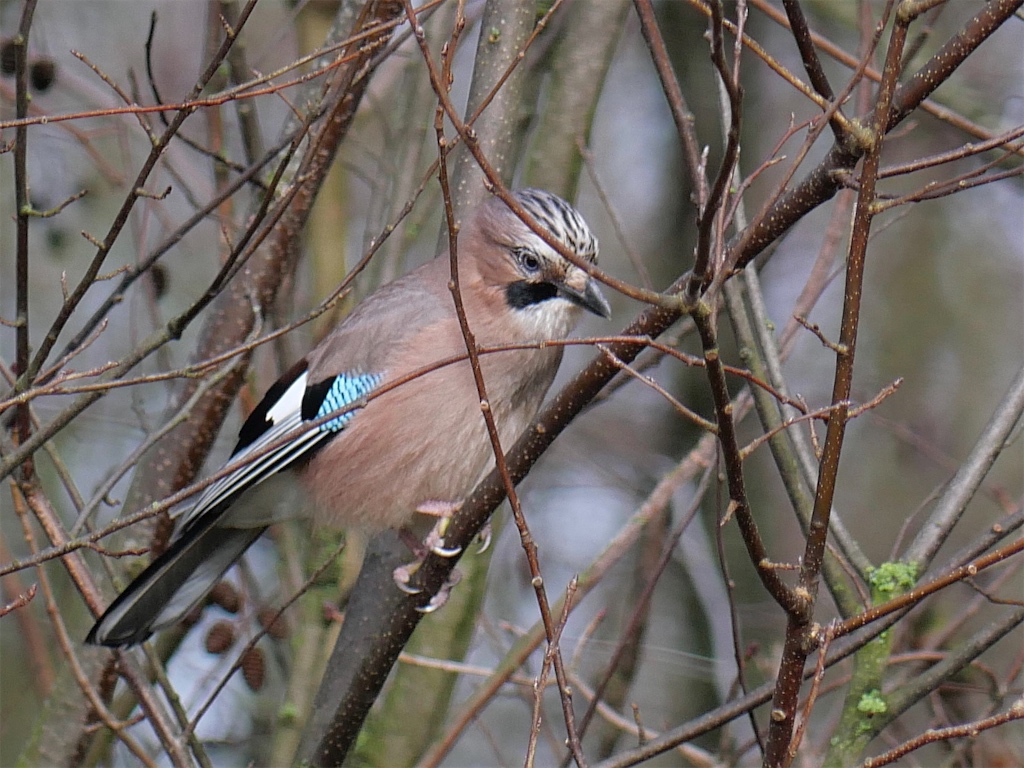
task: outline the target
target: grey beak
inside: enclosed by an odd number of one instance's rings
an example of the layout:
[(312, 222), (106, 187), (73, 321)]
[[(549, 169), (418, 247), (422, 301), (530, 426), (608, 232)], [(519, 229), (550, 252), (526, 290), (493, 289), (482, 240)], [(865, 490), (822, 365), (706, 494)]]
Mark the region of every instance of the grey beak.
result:
[(611, 308), (601, 291), (596, 280), (590, 278), (582, 292), (566, 284), (559, 285), (558, 294), (596, 315), (607, 319), (611, 317)]

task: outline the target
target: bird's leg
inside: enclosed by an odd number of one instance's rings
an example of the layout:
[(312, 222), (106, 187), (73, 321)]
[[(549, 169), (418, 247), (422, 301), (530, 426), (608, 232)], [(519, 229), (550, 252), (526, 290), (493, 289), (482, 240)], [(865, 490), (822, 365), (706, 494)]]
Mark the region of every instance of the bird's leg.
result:
[(447, 601), (452, 590), (462, 580), (462, 572), (457, 568), (453, 568), (445, 582), (425, 606), (419, 606), (415, 609), (421, 613), (428, 614), (433, 612), (442, 607)]
[(421, 566), (429, 550), (411, 530), (404, 526), (397, 531), (400, 538), (409, 548), (415, 559), (411, 562), (396, 567), (393, 572), (393, 578), (399, 589), (408, 594), (418, 594), (421, 590), (415, 587), (410, 586), (411, 577)]
[[(398, 529), (398, 536), (409, 546), (416, 558), (413, 562), (398, 566), (393, 572), (394, 582), (402, 592), (412, 595), (419, 594), (420, 590), (409, 585), (413, 575), (420, 567), (430, 552), (440, 557), (454, 557), (462, 551), (462, 547), (448, 548), (444, 546), (444, 535), (453, 517), (462, 507), (462, 502), (444, 502), (431, 500), (422, 503), (415, 510), (421, 514), (438, 518), (422, 543), (411, 530), (404, 526)], [(423, 613), (432, 613), (444, 604), (455, 586), (462, 580), (462, 573), (454, 567), (447, 580), (425, 606), (416, 609)]]
[(453, 516), (462, 508), (463, 501), (452, 502), (433, 500), (426, 500), (416, 507), (416, 512), (428, 516), (434, 517), (438, 520), (427, 536), (423, 543), (427, 550), (442, 557), (453, 557), (461, 553), (461, 547), (449, 548), (444, 547), (444, 536)]
[[(461, 547), (449, 548), (444, 547), (444, 536), (453, 515), (461, 509), (462, 502), (450, 502), (429, 500), (420, 504), (415, 511), (438, 519), (422, 543), (408, 528), (402, 527), (398, 532), (400, 537), (409, 547), (416, 558), (413, 562), (397, 567), (392, 574), (397, 587), (408, 594), (418, 594), (420, 590), (409, 585), (412, 575), (419, 569), (429, 552), (442, 557), (454, 557), (462, 551)], [(457, 569), (453, 569), (448, 580), (426, 606), (419, 610), (426, 613), (432, 612), (446, 603), (450, 589), (461, 580), (461, 574)]]
[[(444, 605), (447, 601), (452, 588), (462, 580), (462, 573), (457, 568), (453, 568), (446, 581), (425, 606), (416, 609), (423, 613), (431, 613)], [(424, 559), (418, 559), (410, 563), (397, 567), (393, 572), (394, 580), (399, 589), (408, 594), (414, 595), (421, 593), (420, 589), (409, 584), (413, 573), (422, 565)]]

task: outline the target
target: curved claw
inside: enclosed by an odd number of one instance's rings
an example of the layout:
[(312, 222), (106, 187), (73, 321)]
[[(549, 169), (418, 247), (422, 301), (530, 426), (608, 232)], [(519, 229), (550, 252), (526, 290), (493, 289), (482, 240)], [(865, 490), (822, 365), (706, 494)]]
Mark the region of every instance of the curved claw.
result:
[(438, 609), (443, 606), (447, 599), (439, 601), (437, 599), (438, 596), (434, 596), (425, 606), (418, 606), (414, 609), (422, 614), (429, 614), (434, 612)]
[(450, 548), (445, 546), (444, 534), (446, 533), (451, 518), (441, 518), (430, 532), (424, 541), (427, 550), (441, 557), (448, 558), (456, 556), (462, 552), (462, 548), (458, 547)]
[(442, 546), (443, 542), (439, 542), (430, 546), (430, 551), (434, 554), (446, 558), (454, 557), (458, 555), (462, 552), (462, 547), (446, 548)]
[(478, 534), (477, 537), (480, 541), (480, 545), (477, 551), (477, 554), (482, 554), (488, 550), (492, 542), (492, 527), (488, 521), (483, 527)]
[(393, 579), (397, 587), (406, 594), (413, 595), (421, 593), (422, 589), (410, 585), (411, 575), (416, 570), (407, 565), (396, 567), (393, 573)]
[(448, 600), (451, 590), (462, 580), (462, 573), (457, 569), (453, 569), (444, 585), (438, 591), (430, 600), (426, 605), (416, 607), (417, 611), (424, 614), (432, 613), (443, 606)]

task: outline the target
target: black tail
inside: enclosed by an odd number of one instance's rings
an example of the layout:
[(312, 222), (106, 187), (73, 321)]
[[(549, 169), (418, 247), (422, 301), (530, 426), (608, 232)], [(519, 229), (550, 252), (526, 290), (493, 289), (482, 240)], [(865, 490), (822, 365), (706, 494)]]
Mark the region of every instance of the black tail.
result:
[(208, 524), (189, 527), (119, 595), (93, 627), (86, 638), (86, 643), (114, 647), (140, 643), (157, 630), (176, 623), (206, 596), (224, 574), (265, 531), (266, 527), (240, 529), (215, 526), (211, 519)]

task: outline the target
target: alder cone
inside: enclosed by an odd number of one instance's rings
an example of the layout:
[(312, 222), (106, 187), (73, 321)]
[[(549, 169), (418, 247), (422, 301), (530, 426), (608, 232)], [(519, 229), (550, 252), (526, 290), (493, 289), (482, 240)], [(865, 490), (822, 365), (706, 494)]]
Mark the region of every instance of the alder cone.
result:
[(244, 679), (249, 686), (253, 691), (259, 691), (263, 686), (265, 680), (266, 662), (264, 652), (259, 648), (250, 648), (243, 655), (241, 661), (241, 667)]
[(221, 620), (215, 623), (208, 632), (205, 639), (205, 648), (209, 653), (219, 655), (227, 651), (235, 642), (235, 632), (234, 628), (230, 622)]

